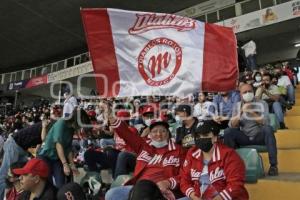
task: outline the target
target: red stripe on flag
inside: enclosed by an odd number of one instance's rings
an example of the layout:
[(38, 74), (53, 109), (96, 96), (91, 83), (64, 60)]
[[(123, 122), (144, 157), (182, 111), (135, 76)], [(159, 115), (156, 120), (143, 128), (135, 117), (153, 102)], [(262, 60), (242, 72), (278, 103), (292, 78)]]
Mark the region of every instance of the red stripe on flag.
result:
[[(119, 79), (120, 81), (118, 66), (116, 57), (111, 27), (108, 13), (106, 9), (82, 9), (81, 12), (83, 22), (87, 40), (88, 45), (92, 60), (94, 70), (97, 87), (100, 96), (105, 97), (118, 96), (120, 88)], [(105, 76), (107, 79), (107, 83), (104, 79)], [(100, 77), (96, 76), (100, 73)]]
[(231, 28), (228, 28), (216, 25), (210, 24), (205, 24), (205, 30), (204, 53), (203, 69), (202, 86), (202, 91), (209, 91), (213, 92), (218, 91), (225, 91), (232, 90), (236, 88), (236, 82), (238, 78), (238, 72), (237, 49), (236, 38), (234, 33)]

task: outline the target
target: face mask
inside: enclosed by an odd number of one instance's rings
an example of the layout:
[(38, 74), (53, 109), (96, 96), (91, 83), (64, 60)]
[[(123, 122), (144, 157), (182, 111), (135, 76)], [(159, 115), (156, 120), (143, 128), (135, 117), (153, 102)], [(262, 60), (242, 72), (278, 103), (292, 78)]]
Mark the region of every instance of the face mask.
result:
[(197, 138), (199, 139), (195, 139), (195, 145), (200, 149), (205, 152), (209, 152), (213, 146), (212, 139), (213, 138)]
[(11, 183), (7, 177), (5, 180), (6, 184), (6, 188), (9, 189), (13, 187), (14, 185), (12, 181)]
[(255, 79), (258, 83), (259, 82), (262, 80), (262, 77), (260, 76), (256, 76)]
[(167, 146), (168, 144), (168, 142), (166, 141), (162, 141), (160, 142), (152, 140), (150, 144), (151, 145), (157, 148), (161, 148)]
[(176, 114), (175, 119), (178, 124), (182, 124), (182, 119), (177, 115)]
[(148, 119), (146, 120), (145, 120), (144, 124), (145, 122), (145, 126), (146, 125), (149, 127), (151, 125), (152, 119)]
[(252, 92), (248, 92), (244, 94), (243, 93), (242, 97), (245, 102), (251, 102), (254, 98), (254, 93)]

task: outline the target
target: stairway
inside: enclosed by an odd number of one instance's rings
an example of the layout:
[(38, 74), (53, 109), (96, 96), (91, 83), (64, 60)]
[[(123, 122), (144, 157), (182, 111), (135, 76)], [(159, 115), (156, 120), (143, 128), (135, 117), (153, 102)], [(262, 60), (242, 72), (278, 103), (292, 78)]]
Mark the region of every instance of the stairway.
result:
[[(279, 130), (275, 133), (277, 142), (278, 154), (278, 160), (279, 176), (275, 177), (271, 177), (267, 176), (263, 179), (259, 179), (256, 184), (245, 184), (250, 196), (250, 200), (300, 200), (300, 89), (296, 89), (296, 105), (290, 110), (286, 113), (285, 120), (286, 126), (290, 129), (283, 130)], [(265, 172), (267, 173), (269, 166), (269, 161), (267, 153), (260, 153), (263, 159), (264, 167)]]

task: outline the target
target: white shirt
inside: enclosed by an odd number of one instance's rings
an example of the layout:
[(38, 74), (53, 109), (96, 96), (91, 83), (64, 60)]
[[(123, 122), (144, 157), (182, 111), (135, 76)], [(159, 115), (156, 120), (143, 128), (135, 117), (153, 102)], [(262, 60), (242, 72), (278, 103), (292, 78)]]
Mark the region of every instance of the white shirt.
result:
[(247, 43), (241, 47), (245, 52), (245, 56), (248, 57), (248, 56), (256, 54), (256, 46), (255, 42), (251, 40), (251, 41)]
[[(269, 89), (267, 89), (270, 94), (273, 95), (280, 95), (280, 92), (278, 86), (274, 85), (270, 85)], [(267, 100), (271, 98), (264, 93), (262, 96), (263, 101), (264, 100)]]
[(208, 101), (207, 101), (203, 103), (202, 104), (198, 103), (194, 106), (194, 109), (193, 116), (198, 118), (199, 120), (203, 120), (212, 115), (209, 110), (210, 106), (213, 106), (213, 103)]
[(288, 76), (284, 75), (282, 75), (278, 80), (277, 86), (278, 84), (278, 86), (282, 86), (286, 88), (287, 88), (287, 86), (292, 84)]
[(68, 114), (70, 114), (68, 115), (72, 114), (73, 111), (76, 106), (77, 108), (78, 104), (77, 99), (73, 96), (69, 97), (64, 101), (63, 113), (63, 117), (65, 117), (67, 113)]

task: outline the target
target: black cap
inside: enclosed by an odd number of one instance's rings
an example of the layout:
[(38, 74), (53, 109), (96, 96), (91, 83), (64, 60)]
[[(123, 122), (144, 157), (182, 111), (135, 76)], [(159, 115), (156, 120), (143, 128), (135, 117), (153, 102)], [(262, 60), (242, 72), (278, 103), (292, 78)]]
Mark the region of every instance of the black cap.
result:
[(57, 199), (60, 200), (70, 200), (68, 199), (77, 200), (86, 200), (86, 198), (85, 194), (79, 184), (75, 183), (69, 183), (65, 185), (58, 191), (57, 195)]
[(153, 121), (155, 122), (151, 123), (150, 127), (149, 125), (150, 131), (154, 128), (154, 127), (159, 125), (164, 126), (168, 131), (169, 129), (169, 124), (167, 122), (163, 121)]
[(215, 136), (219, 134), (220, 131), (219, 124), (218, 125), (215, 121), (211, 120), (205, 120), (207, 121), (202, 121), (198, 122), (194, 135), (195, 136), (200, 134), (201, 135), (206, 135), (211, 132), (215, 135)]
[(178, 112), (186, 112), (188, 116), (190, 116), (192, 112), (191, 106), (190, 105), (182, 104), (178, 106), (175, 111)]

